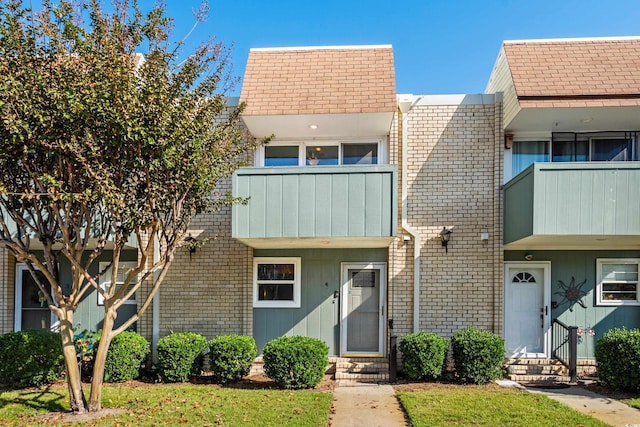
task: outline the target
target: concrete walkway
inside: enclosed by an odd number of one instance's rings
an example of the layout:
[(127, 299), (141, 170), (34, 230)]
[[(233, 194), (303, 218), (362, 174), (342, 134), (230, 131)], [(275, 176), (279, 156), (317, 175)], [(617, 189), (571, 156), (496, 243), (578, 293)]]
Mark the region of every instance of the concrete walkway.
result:
[[(332, 412), (329, 423), (330, 427), (403, 427), (407, 426), (404, 413), (395, 395), (392, 385), (370, 385), (358, 384), (356, 385), (338, 386), (333, 393), (334, 398)], [(575, 386), (563, 388), (526, 388), (512, 381), (501, 380), (496, 382), (502, 386), (523, 388), (532, 393), (540, 393), (580, 412), (598, 419), (613, 426), (626, 427), (640, 427), (640, 410), (628, 406), (620, 402), (592, 392), (583, 388)]]
[(332, 427), (406, 427), (406, 423), (404, 413), (395, 395), (393, 387), (389, 385), (363, 385), (359, 384), (351, 386), (338, 386), (334, 391), (333, 409), (329, 424)]
[(613, 426), (628, 427), (640, 427), (640, 410), (628, 406), (620, 402), (592, 392), (581, 387), (575, 386), (556, 389), (534, 388), (527, 388), (529, 392), (543, 394), (557, 401), (578, 411), (598, 419)]

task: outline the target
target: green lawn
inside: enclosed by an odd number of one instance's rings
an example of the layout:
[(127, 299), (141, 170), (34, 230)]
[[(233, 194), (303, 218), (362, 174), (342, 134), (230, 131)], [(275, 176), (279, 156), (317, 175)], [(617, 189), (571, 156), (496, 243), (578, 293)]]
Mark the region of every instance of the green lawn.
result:
[(407, 413), (414, 427), (437, 426), (505, 426), (513, 427), (548, 426), (608, 426), (598, 420), (580, 413), (544, 396), (514, 389), (503, 389), (496, 386), (463, 386), (443, 385), (420, 391), (398, 393), (399, 398)]
[(640, 398), (633, 398), (635, 399), (623, 400), (623, 403), (635, 408), (640, 409)]
[[(163, 424), (168, 426), (179, 425), (218, 426), (327, 426), (332, 398), (332, 394), (307, 391), (289, 391), (266, 389), (249, 389), (220, 388), (216, 386), (184, 384), (176, 385), (114, 385), (106, 384), (103, 391), (103, 408), (124, 408), (124, 412), (118, 415), (86, 422), (84, 426), (106, 426), (117, 425), (146, 426)], [(67, 390), (65, 386), (57, 385), (49, 388), (9, 391), (0, 392), (0, 425), (36, 426), (45, 423), (39, 416), (55, 411), (69, 411)], [(57, 422), (48, 420), (46, 424), (51, 425)]]

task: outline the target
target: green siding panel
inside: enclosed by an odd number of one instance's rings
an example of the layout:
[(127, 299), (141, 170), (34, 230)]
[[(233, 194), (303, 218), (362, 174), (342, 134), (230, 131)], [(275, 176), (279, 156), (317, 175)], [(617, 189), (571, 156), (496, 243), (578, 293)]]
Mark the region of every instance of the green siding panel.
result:
[(339, 351), (339, 328), (340, 300), (332, 298), (334, 291), (339, 290), (341, 285), (340, 266), (341, 262), (388, 262), (388, 249), (319, 249), (283, 250), (254, 250), (254, 257), (302, 257), (301, 296), (301, 308), (253, 308), (253, 332), (260, 351), (268, 341), (281, 336), (301, 335), (321, 339), (330, 347), (329, 355), (337, 355)]
[(532, 235), (640, 235), (640, 162), (616, 162), (594, 163), (536, 163), (505, 185), (504, 193), (505, 199), (505, 244)]
[(315, 167), (240, 168), (233, 176), (233, 196), (248, 198), (248, 203), (233, 206), (232, 234), (236, 238), (285, 238), (308, 237), (391, 237), (396, 235), (397, 192), (397, 165), (359, 165), (355, 166)]
[[(611, 328), (640, 328), (640, 307), (635, 306), (617, 307), (596, 305), (596, 259), (601, 258), (640, 258), (640, 251), (588, 251), (505, 251), (505, 261), (522, 261), (526, 253), (533, 255), (535, 261), (551, 261), (551, 299), (552, 303), (551, 314), (552, 318), (557, 318), (568, 325), (577, 326), (585, 332), (579, 337), (578, 348), (578, 358), (595, 359), (595, 345), (598, 339)], [(572, 307), (565, 297), (566, 288), (570, 284), (572, 276), (575, 280), (574, 286), (586, 279), (586, 284), (580, 287), (584, 295), (581, 299), (584, 306), (575, 303)], [(595, 336), (590, 336), (587, 332), (591, 329), (595, 332)], [(561, 287), (560, 280), (566, 285)]]

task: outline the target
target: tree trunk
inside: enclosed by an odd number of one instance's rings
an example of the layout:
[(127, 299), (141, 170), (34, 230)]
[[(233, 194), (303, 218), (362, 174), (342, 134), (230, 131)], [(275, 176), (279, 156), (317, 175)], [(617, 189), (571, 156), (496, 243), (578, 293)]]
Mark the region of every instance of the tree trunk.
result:
[(80, 369), (78, 362), (74, 341), (73, 318), (73, 311), (66, 307), (60, 307), (61, 314), (60, 319), (60, 334), (67, 375), (67, 382), (69, 390), (70, 402), (71, 409), (73, 413), (80, 414), (86, 412), (87, 408), (86, 400), (82, 388)]
[(90, 395), (88, 408), (90, 412), (95, 412), (101, 410), (101, 398), (106, 358), (110, 343), (113, 337), (112, 335), (115, 316), (114, 310), (110, 308), (105, 311), (102, 333), (97, 351), (94, 357), (93, 378), (92, 376)]

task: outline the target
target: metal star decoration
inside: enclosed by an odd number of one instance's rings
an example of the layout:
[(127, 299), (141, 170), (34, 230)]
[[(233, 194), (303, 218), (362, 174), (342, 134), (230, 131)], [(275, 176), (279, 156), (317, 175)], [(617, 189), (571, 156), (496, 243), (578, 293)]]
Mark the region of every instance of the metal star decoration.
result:
[(572, 275), (569, 285), (566, 285), (562, 280), (558, 280), (558, 286), (560, 289), (560, 291), (554, 293), (563, 297), (563, 300), (559, 303), (562, 304), (569, 301), (570, 305), (569, 310), (572, 312), (575, 304), (577, 303), (584, 308), (586, 308), (586, 306), (582, 300), (582, 299), (587, 293), (587, 291), (582, 290), (582, 286), (587, 282), (586, 278), (581, 282), (576, 285), (575, 283), (575, 279)]

